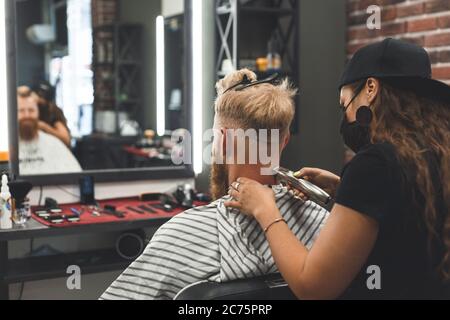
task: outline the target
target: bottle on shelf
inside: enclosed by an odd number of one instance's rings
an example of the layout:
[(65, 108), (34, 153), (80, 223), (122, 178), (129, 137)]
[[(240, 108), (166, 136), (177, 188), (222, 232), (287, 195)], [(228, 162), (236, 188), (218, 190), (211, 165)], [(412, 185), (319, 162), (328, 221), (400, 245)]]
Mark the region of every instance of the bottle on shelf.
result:
[(282, 66), (282, 60), (280, 55), (278, 51), (278, 38), (276, 34), (274, 33), (269, 41), (268, 45), (267, 64), (267, 71), (270, 72), (276, 72), (281, 70)]
[(13, 202), (9, 188), (8, 183), (8, 179), (7, 175), (3, 175), (2, 178), (0, 197), (0, 229), (11, 229), (13, 226), (12, 217), (12, 213), (14, 209)]

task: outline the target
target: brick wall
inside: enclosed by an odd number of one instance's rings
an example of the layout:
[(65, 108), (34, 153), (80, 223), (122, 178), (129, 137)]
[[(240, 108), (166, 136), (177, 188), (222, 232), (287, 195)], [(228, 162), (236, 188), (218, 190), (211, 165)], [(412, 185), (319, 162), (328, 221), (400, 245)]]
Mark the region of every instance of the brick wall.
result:
[[(386, 37), (398, 38), (412, 42), (422, 46), (429, 52), (433, 67), (433, 77), (450, 84), (450, 0), (347, 0), (348, 31), (347, 38), (347, 52), (350, 57), (359, 48), (372, 42), (381, 40)], [(378, 5), (381, 9), (381, 30), (369, 30), (366, 25), (369, 15), (366, 11), (370, 5)]]

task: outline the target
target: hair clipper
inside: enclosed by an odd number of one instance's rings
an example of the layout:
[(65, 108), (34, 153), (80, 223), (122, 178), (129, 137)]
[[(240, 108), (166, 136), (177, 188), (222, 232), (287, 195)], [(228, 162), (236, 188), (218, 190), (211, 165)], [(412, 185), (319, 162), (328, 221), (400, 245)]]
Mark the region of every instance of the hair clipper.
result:
[(302, 192), (312, 201), (317, 203), (321, 205), (329, 205), (332, 200), (331, 196), (323, 190), (310, 182), (306, 180), (296, 178), (293, 172), (287, 169), (280, 167), (272, 169), (281, 183), (286, 185), (287, 184), (293, 188), (298, 190)]

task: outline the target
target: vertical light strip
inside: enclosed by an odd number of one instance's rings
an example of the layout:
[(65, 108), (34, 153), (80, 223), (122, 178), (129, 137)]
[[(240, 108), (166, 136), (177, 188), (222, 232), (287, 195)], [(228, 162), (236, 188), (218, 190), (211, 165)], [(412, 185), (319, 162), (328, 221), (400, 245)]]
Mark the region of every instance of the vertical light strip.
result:
[(0, 93), (1, 91), (0, 98), (0, 152), (8, 151), (8, 89), (7, 84), (6, 51), (6, 25), (5, 4), (5, 0), (0, 0)]
[(164, 136), (166, 129), (166, 103), (165, 94), (166, 96), (165, 87), (165, 43), (164, 16), (158, 16), (156, 20), (156, 30), (157, 52), (156, 56), (157, 62), (157, 124), (157, 134), (160, 136)]
[(201, 174), (203, 170), (203, 4), (203, 0), (192, 0), (192, 83), (193, 88), (192, 99), (193, 136), (193, 169), (196, 174)]

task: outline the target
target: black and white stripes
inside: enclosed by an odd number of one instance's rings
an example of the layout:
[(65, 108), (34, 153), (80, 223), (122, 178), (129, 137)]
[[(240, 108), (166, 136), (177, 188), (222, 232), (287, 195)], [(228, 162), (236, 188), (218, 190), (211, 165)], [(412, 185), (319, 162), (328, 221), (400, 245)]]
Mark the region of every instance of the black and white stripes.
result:
[[(234, 210), (226, 209), (223, 204), (226, 197), (204, 207), (191, 209), (173, 218), (156, 232), (143, 254), (125, 270), (123, 274), (106, 290), (100, 299), (172, 299), (184, 288), (194, 283), (205, 281), (220, 282), (263, 275), (277, 271), (268, 243), (261, 228), (256, 221)], [(274, 186), (278, 208), (294, 233), (309, 249), (312, 245), (329, 214), (326, 210), (311, 202), (304, 203), (280, 186)]]

